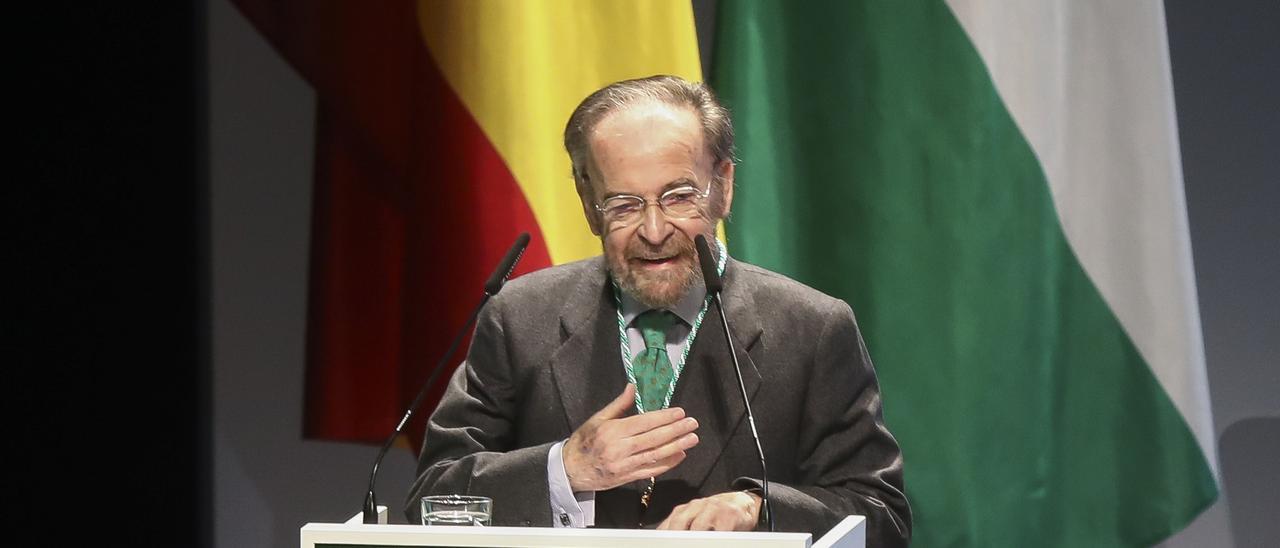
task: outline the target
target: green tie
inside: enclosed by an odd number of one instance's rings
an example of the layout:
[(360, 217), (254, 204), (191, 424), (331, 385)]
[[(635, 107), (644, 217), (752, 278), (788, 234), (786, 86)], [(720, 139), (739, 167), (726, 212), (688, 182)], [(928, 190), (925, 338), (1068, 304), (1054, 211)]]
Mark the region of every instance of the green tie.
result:
[(666, 348), (666, 340), (667, 332), (679, 318), (667, 311), (651, 310), (638, 316), (634, 322), (635, 326), (639, 329), (645, 342), (645, 349), (633, 361), (633, 372), (635, 376), (643, 410), (647, 412), (662, 409), (674, 377), (673, 369)]

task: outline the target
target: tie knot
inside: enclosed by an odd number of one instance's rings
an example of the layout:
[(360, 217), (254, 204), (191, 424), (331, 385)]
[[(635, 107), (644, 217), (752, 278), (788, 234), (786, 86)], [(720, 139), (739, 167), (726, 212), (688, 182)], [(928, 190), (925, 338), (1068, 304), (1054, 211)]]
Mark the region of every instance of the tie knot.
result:
[(656, 349), (665, 351), (667, 334), (669, 330), (678, 319), (673, 313), (665, 310), (651, 310), (637, 316), (635, 324), (640, 331), (647, 349)]

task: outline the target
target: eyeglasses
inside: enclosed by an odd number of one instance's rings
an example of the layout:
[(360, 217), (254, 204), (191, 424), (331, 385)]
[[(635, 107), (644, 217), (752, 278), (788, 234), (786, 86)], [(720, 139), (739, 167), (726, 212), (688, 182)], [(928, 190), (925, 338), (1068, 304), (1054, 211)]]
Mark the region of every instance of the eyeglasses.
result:
[[(702, 215), (704, 202), (711, 192), (711, 185), (704, 191), (700, 191), (692, 185), (678, 187), (664, 192), (655, 202), (668, 219), (688, 219)], [(628, 226), (639, 221), (650, 202), (643, 197), (631, 195), (615, 195), (594, 206), (597, 211), (601, 213), (605, 222), (613, 225)]]

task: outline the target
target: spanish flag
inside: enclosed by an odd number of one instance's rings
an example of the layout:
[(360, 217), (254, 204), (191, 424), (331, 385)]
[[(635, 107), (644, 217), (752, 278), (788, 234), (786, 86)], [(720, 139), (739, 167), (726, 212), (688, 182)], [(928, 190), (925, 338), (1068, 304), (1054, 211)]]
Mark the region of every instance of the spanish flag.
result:
[[(306, 438), (379, 443), (390, 432), (482, 292), (483, 282), (517, 234), (526, 230), (534, 236), (516, 274), (599, 254), (600, 244), (587, 228), (561, 143), (564, 124), (581, 98), (610, 82), (662, 73), (702, 80), (691, 5), (688, 1), (599, 2), (590, 0), (317, 2), (293, 0), (234, 0), (243, 13), (314, 88), (318, 99), (309, 307), (305, 433)], [(424, 418), (438, 399), (442, 383), (407, 430), (419, 447)]]

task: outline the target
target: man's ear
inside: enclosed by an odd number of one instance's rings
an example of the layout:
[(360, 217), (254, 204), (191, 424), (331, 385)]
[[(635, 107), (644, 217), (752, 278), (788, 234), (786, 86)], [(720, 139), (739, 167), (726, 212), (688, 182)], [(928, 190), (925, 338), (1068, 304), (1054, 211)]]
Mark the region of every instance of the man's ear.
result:
[(601, 220), (597, 211), (595, 210), (594, 205), (588, 202), (587, 198), (581, 196), (584, 214), (591, 232), (597, 237), (602, 235), (602, 231)]
[(721, 211), (717, 212), (719, 218), (723, 219), (728, 217), (731, 207), (733, 195), (735, 166), (731, 160), (725, 159), (716, 168), (716, 174), (720, 184), (721, 201), (720, 199)]
[(601, 236), (603, 231), (602, 226), (602, 221), (599, 212), (595, 209), (594, 202), (591, 192), (591, 188), (590, 181), (583, 177), (575, 176), (575, 186), (583, 208), (583, 212), (590, 229), (595, 236)]

